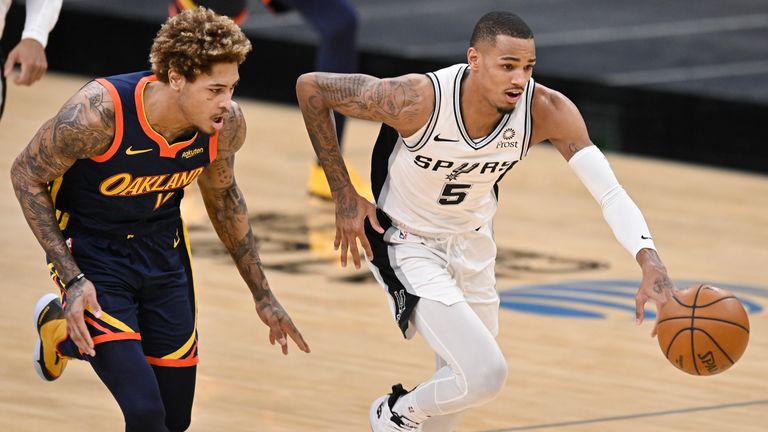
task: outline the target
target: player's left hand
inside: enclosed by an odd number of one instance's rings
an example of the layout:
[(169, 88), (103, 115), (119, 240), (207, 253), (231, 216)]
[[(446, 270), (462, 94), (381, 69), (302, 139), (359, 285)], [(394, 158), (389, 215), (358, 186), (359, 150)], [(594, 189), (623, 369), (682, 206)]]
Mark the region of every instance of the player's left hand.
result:
[(30, 85), (42, 78), (46, 71), (48, 66), (44, 48), (37, 40), (27, 38), (20, 41), (11, 51), (8, 56), (4, 66), (4, 73), (6, 77), (10, 77), (14, 72), (14, 66), (19, 63), (21, 67), (20, 71), (13, 79), (14, 83), (18, 85)]
[(262, 321), (270, 328), (269, 339), (271, 344), (279, 343), (284, 355), (288, 355), (288, 345), (286, 335), (290, 336), (300, 350), (309, 353), (310, 349), (303, 337), (277, 299), (270, 295), (262, 301), (256, 301), (256, 311)]
[[(636, 322), (639, 326), (644, 320), (644, 306), (649, 300), (654, 302), (658, 311), (665, 303), (671, 299), (676, 289), (674, 284), (668, 276), (666, 269), (655, 250), (649, 249), (643, 249), (638, 253), (637, 258), (642, 270), (642, 281), (635, 297), (636, 307)], [(656, 337), (657, 324), (652, 328), (651, 337)]]

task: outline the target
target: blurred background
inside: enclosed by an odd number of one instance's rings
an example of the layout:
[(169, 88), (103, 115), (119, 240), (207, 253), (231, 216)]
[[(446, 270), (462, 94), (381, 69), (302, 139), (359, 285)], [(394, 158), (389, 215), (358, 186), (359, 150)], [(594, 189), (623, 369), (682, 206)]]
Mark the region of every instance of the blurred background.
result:
[[(534, 29), (538, 61), (534, 75), (538, 82), (563, 92), (577, 104), (587, 121), (593, 141), (604, 149), (764, 173), (768, 172), (768, 147), (763, 129), (768, 118), (768, 0), (650, 0), (639, 2), (632, 0), (350, 0), (358, 11), (358, 71), (382, 77), (429, 71), (464, 60), (470, 34), (475, 21), (486, 11), (502, 9), (517, 12)], [(49, 70), (95, 77), (148, 68), (148, 53), (152, 38), (168, 15), (169, 0), (65, 0), (60, 18), (48, 41)], [(242, 25), (255, 47), (242, 69), (238, 95), (295, 105), (294, 84), (299, 74), (313, 69), (318, 36), (295, 10), (276, 14), (258, 0), (247, 2), (248, 15)], [(13, 2), (2, 43), (7, 53), (18, 40), (24, 20), (23, 2)]]

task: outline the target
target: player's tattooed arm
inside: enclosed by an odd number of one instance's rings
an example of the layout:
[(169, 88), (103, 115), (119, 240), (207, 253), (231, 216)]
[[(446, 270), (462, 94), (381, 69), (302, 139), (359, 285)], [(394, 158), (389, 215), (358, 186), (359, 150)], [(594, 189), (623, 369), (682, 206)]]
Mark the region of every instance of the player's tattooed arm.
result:
[(217, 157), (199, 178), (198, 182), (209, 217), (217, 234), (233, 259), (239, 272), (250, 290), (260, 319), (270, 328), (269, 338), (272, 343), (279, 342), (284, 354), (287, 354), (288, 347), (285, 336), (290, 336), (302, 351), (309, 352), (309, 348), (298, 330), (271, 290), (258, 253), (258, 245), (250, 224), (245, 199), (235, 180), (234, 169), (235, 153), (243, 144), (245, 137), (245, 123), (242, 113), (237, 105), (233, 104), (219, 139), (220, 148)]
[(348, 186), (350, 181), (339, 148), (332, 116), (332, 109), (347, 116), (389, 124), (405, 136), (409, 136), (427, 122), (434, 106), (434, 92), (427, 76), (414, 74), (388, 79), (379, 79), (368, 75), (358, 74), (316, 73), (303, 74), (296, 83), (297, 97), (311, 142), (321, 164), (325, 170), (331, 190), (335, 192)]
[(246, 133), (246, 126), (242, 112), (239, 106), (233, 103), (218, 140), (219, 147), (217, 157), (200, 177), (199, 184), (209, 217), (219, 237), (234, 260), (241, 275), (246, 282), (257, 304), (268, 303), (272, 296), (257, 250), (257, 243), (249, 222), (245, 199), (236, 182), (234, 172), (235, 152), (242, 147)]
[[(642, 279), (639, 288), (635, 297), (636, 307), (636, 321), (638, 324), (643, 322), (644, 318), (644, 307), (647, 302), (651, 301), (655, 303), (658, 309), (671, 299), (675, 290), (675, 285), (669, 277), (665, 266), (655, 250), (647, 248), (643, 248), (637, 253), (636, 259), (642, 270)], [(651, 337), (655, 336), (657, 327), (655, 325), (651, 332)]]
[(106, 89), (96, 82), (91, 82), (81, 89), (63, 105), (56, 116), (44, 123), (29, 143), (16, 158), (11, 169), (11, 179), (16, 196), (20, 203), (24, 216), (37, 239), (54, 264), (61, 278), (66, 281), (78, 274), (79, 270), (66, 245), (55, 217), (55, 211), (47, 183), (64, 174), (77, 160), (101, 154), (108, 149), (112, 141), (115, 129), (114, 104)]
[(391, 79), (379, 79), (368, 75), (358, 74), (340, 74), (318, 73), (313, 75), (317, 91), (324, 105), (345, 115), (363, 119), (383, 122), (394, 126), (407, 124), (409, 120), (424, 118), (422, 102), (429, 102), (428, 94), (424, 94), (425, 84), (429, 82), (425, 76), (413, 74)]
[(660, 295), (664, 293), (673, 291), (675, 288), (674, 284), (668, 276), (666, 268), (655, 250), (647, 248), (644, 248), (639, 251), (636, 258), (637, 261), (645, 273), (646, 272), (653, 274), (653, 283), (651, 284), (653, 292)]

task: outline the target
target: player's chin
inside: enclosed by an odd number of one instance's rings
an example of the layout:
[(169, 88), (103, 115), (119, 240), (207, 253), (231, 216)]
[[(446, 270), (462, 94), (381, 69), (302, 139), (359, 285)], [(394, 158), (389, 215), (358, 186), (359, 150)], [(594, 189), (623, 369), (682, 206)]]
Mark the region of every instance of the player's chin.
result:
[(208, 123), (209, 124), (198, 125), (197, 130), (204, 134), (209, 135), (214, 135), (217, 131), (217, 129), (212, 124)]
[(504, 115), (509, 114), (513, 112), (516, 106), (516, 103), (504, 103), (500, 105), (495, 106), (497, 107), (496, 108), (499, 113)]

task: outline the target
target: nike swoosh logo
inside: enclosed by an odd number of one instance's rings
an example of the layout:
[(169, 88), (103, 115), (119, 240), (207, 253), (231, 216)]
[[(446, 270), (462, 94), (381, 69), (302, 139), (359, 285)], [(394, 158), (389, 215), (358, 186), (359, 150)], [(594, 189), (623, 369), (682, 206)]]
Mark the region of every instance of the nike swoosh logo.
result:
[(641, 235), (641, 239), (652, 239), (652, 237), (650, 236)]
[(180, 242), (180, 239), (178, 235), (178, 231), (177, 230), (175, 237), (173, 241), (173, 247), (176, 248)]
[(449, 139), (441, 138), (439, 134), (434, 137), (434, 141), (441, 142), (457, 142), (460, 140), (456, 139)]
[(130, 146), (126, 149), (125, 153), (128, 155), (134, 155), (149, 152), (150, 152), (154, 149), (148, 148), (150, 149), (134, 150), (133, 151), (132, 146)]

